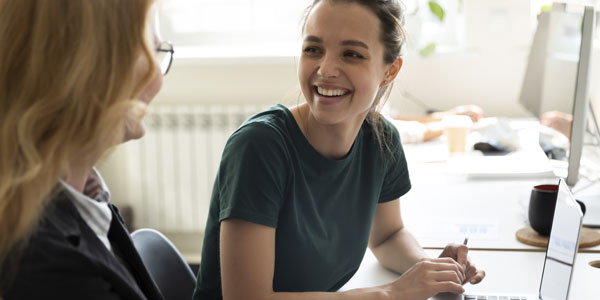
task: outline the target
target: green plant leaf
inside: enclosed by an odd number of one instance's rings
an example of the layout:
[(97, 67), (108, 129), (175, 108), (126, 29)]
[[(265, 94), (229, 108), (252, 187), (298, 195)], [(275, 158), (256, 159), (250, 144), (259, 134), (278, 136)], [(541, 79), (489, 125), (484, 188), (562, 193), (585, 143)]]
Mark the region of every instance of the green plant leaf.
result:
[(422, 57), (428, 57), (434, 53), (436, 48), (436, 44), (433, 42), (432, 42), (420, 50), (419, 53)]
[(437, 16), (440, 21), (443, 22), (445, 14), (445, 12), (442, 6), (440, 6), (437, 2), (433, 1), (429, 1), (428, 4), (431, 12), (436, 16)]
[(552, 5), (543, 5), (540, 10), (540, 11), (544, 12), (545, 11), (551, 11), (552, 7)]

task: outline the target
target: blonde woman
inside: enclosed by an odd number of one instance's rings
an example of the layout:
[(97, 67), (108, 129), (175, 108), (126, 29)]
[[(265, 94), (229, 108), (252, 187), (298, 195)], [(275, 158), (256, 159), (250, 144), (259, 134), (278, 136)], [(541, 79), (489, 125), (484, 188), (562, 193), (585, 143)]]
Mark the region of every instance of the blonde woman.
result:
[(144, 130), (142, 119), (145, 107), (161, 88), (163, 76), (170, 65), (173, 49), (168, 43), (160, 43), (150, 21), (152, 0), (0, 0), (0, 278), (0, 299), (163, 299), (150, 277), (134, 247), (115, 207), (108, 202), (108, 191), (94, 165), (107, 150), (121, 142), (143, 136)]

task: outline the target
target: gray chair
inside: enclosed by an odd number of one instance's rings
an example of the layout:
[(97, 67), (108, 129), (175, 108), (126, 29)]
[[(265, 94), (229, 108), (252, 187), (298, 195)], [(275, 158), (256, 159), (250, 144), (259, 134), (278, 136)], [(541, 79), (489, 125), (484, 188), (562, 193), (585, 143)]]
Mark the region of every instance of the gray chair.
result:
[(181, 300), (192, 299), (196, 283), (196, 278), (191, 269), (175, 246), (163, 234), (156, 230), (147, 228), (135, 231), (131, 235), (134, 244), (151, 276), (157, 285), (165, 300)]

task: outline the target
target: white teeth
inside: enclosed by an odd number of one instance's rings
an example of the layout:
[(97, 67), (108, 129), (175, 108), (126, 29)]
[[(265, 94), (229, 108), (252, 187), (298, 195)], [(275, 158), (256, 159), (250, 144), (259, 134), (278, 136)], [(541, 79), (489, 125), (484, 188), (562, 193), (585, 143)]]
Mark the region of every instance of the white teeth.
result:
[(346, 93), (345, 90), (337, 89), (326, 89), (321, 87), (317, 87), (317, 92), (322, 95), (327, 96), (341, 96), (345, 94)]

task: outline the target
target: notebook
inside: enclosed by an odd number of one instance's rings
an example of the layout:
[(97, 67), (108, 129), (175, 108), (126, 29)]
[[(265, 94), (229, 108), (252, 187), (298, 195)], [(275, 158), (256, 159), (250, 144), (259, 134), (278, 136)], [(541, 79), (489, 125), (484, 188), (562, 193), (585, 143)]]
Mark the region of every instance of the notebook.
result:
[(538, 295), (519, 294), (509, 291), (505, 294), (458, 295), (454, 294), (443, 294), (437, 295), (429, 300), (534, 300), (567, 300), (571, 283), (582, 223), (583, 215), (580, 209), (564, 179), (560, 179), (557, 200), (551, 233), (549, 239), (549, 243), (546, 252)]

